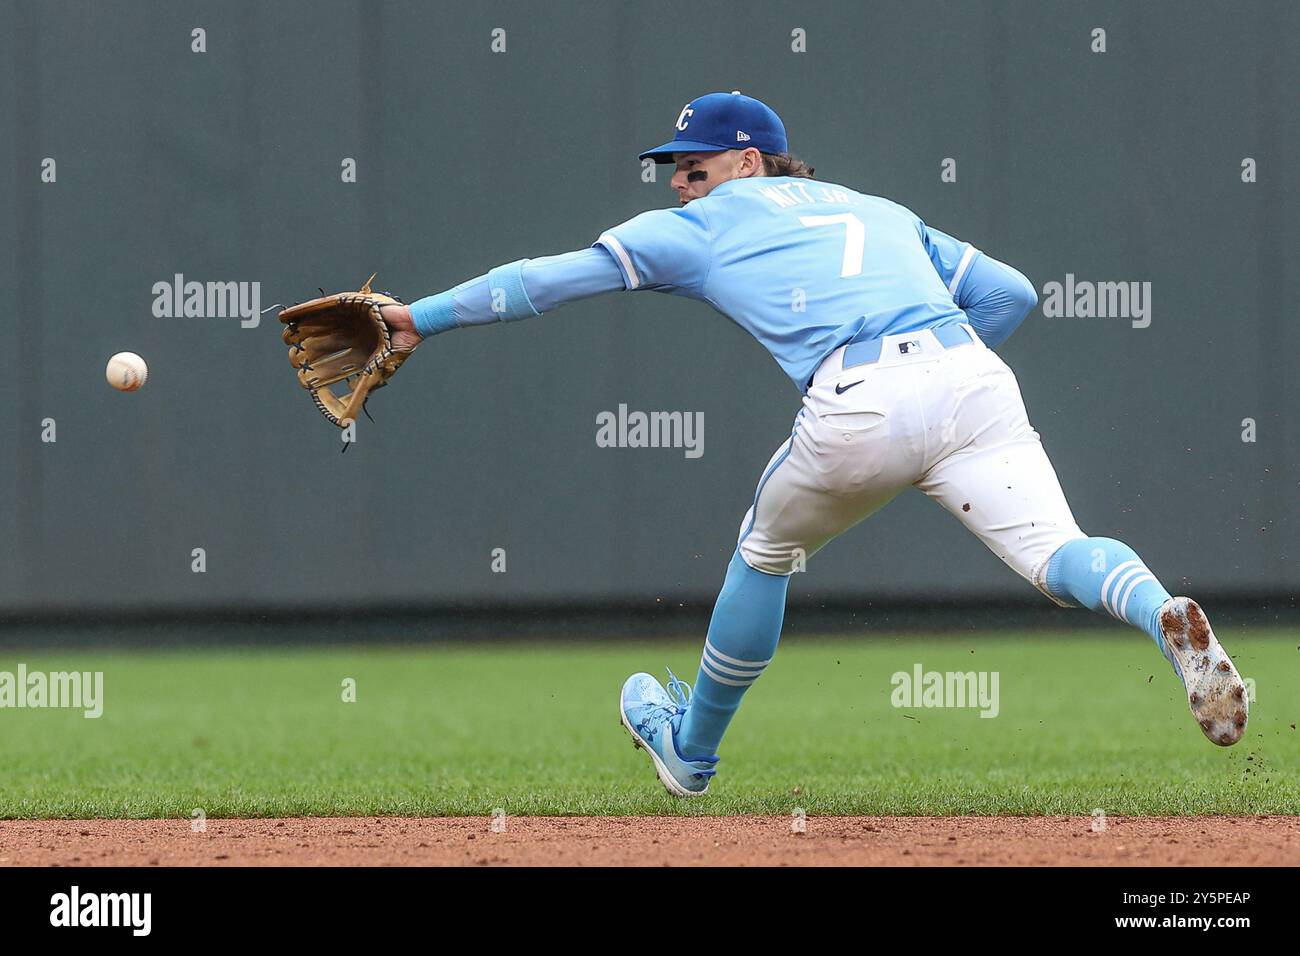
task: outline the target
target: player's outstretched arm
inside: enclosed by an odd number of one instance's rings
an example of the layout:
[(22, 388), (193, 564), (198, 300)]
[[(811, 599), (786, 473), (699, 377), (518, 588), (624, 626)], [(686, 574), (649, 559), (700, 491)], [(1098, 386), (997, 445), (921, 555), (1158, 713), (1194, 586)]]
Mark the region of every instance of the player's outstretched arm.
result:
[(519, 320), (543, 314), (564, 304), (625, 288), (623, 274), (609, 253), (601, 246), (555, 256), (521, 260), (500, 266), (443, 292), (417, 300), (408, 307), (387, 306), (383, 312), (384, 320), (395, 333), (395, 345), (413, 344), (423, 338), (461, 327)]
[(651, 210), (602, 232), (591, 248), (561, 255), (510, 262), (446, 291), (416, 301), (410, 307), (384, 312), (385, 320), (397, 335), (397, 344), (414, 343), (425, 337), (465, 326), (524, 319), (553, 310), (559, 306), (607, 292), (641, 290), (681, 293), (703, 298), (702, 288), (710, 267), (712, 235), (702, 203), (694, 202), (679, 208)]

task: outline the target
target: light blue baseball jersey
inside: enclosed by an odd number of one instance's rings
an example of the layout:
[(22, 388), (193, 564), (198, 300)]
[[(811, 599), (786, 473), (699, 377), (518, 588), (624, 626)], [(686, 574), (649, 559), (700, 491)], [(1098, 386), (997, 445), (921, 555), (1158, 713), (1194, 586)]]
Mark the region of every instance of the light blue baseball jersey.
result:
[(1032, 285), (1020, 272), (927, 225), (900, 205), (839, 186), (800, 178), (767, 177), (728, 181), (684, 207), (647, 212), (605, 232), (590, 249), (515, 261), (410, 304), (416, 330), (425, 337), (460, 328), (528, 319), (591, 296), (626, 290), (651, 290), (705, 300), (751, 333), (767, 348), (802, 392), (821, 360), (845, 342), (967, 321), (990, 349), (999, 345), (1014, 332), (1038, 299)]
[(832, 350), (853, 339), (914, 331), (968, 320), (958, 303), (963, 280), (979, 252), (969, 245), (928, 227), (911, 211), (887, 199), (865, 195), (843, 186), (794, 177), (759, 177), (727, 181), (681, 208), (649, 211), (603, 233), (595, 243), (613, 255), (628, 290), (649, 289), (704, 300), (742, 327), (764, 345), (801, 391), (818, 366)]

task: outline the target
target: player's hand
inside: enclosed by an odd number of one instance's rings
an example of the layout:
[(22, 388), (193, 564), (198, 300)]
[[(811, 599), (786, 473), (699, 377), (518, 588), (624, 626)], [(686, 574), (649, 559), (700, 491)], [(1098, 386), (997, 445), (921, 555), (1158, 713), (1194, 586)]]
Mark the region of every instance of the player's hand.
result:
[(422, 336), (416, 331), (409, 307), (398, 302), (381, 306), (381, 317), (392, 334), (392, 342), (395, 349), (412, 349), (422, 341)]

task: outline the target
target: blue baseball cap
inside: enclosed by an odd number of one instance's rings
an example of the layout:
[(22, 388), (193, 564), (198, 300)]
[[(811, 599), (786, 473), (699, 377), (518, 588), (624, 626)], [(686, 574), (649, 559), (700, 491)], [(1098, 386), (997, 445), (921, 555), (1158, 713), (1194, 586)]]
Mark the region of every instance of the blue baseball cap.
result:
[(753, 147), (765, 154), (785, 154), (789, 152), (784, 125), (776, 113), (761, 101), (735, 91), (731, 93), (711, 93), (693, 100), (683, 108), (675, 124), (676, 131), (672, 141), (640, 154), (639, 159), (653, 158), (656, 163), (672, 163), (672, 153), (710, 152)]

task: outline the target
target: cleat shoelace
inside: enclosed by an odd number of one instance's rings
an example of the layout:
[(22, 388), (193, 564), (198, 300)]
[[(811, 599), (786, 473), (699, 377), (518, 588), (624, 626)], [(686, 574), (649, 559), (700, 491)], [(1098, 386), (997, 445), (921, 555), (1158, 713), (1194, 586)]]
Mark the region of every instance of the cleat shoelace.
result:
[(669, 678), (665, 688), (677, 707), (677, 713), (684, 714), (689, 705), (689, 701), (692, 690), (691, 685), (677, 678), (670, 668), (666, 668)]

